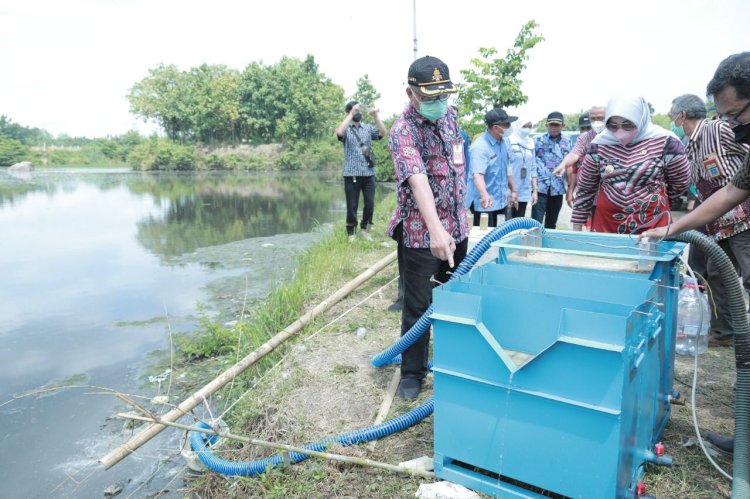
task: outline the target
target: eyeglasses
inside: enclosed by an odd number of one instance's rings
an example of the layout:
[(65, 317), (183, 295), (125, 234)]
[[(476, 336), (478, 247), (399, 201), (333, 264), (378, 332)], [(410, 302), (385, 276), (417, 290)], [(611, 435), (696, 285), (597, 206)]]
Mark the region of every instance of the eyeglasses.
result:
[(416, 99), (421, 103), (426, 103), (442, 101), (446, 101), (451, 96), (448, 94), (442, 94), (435, 96), (427, 96), (415, 91), (413, 93)]
[(737, 126), (743, 124), (738, 119), (744, 112), (750, 108), (750, 99), (741, 110), (732, 116), (720, 114), (716, 117), (720, 120), (728, 123), (731, 127)]
[(560, 123), (547, 123), (546, 126), (554, 128), (561, 127), (562, 127), (562, 124)]
[(610, 132), (614, 132), (621, 128), (626, 131), (631, 131), (637, 129), (636, 125), (630, 122), (615, 123), (610, 121), (606, 123), (606, 127)]

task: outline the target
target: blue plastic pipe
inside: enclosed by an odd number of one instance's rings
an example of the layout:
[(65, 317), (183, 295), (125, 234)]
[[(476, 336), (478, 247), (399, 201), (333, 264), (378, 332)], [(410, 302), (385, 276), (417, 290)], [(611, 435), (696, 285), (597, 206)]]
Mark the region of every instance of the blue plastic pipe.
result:
[[(540, 223), (530, 218), (515, 218), (502, 224), (494, 229), (484, 237), (474, 246), (451, 276), (450, 281), (469, 272), (490, 247), (492, 243), (512, 232), (521, 229), (529, 229), (541, 227)], [(396, 357), (410, 346), (428, 330), (431, 324), (432, 306), (431, 304), (426, 311), (410, 329), (396, 342), (372, 359), (373, 366), (380, 367), (396, 361)]]
[[(317, 442), (304, 445), (305, 449), (323, 452), (330, 445), (335, 443), (345, 446), (353, 445), (379, 439), (410, 427), (431, 415), (434, 409), (434, 400), (429, 399), (413, 410), (383, 423), (324, 439)], [(196, 452), (200, 460), (212, 471), (226, 475), (243, 476), (252, 476), (262, 473), (268, 469), (283, 464), (283, 458), (278, 455), (255, 461), (232, 462), (220, 458), (210, 451), (211, 436), (193, 430), (190, 434), (191, 449)], [(527, 218), (518, 218), (505, 222), (486, 235), (466, 256), (450, 278), (450, 280), (467, 273), (490, 247), (492, 243), (515, 230), (541, 227), (538, 221)], [(404, 336), (372, 360), (373, 366), (380, 367), (398, 361), (401, 353), (412, 344), (423, 334), (429, 330), (431, 323), (432, 306), (431, 305)], [(289, 452), (289, 460), (293, 465), (304, 460), (310, 456), (297, 452)], [(210, 428), (204, 423), (199, 423), (200, 428)]]
[[(373, 440), (379, 439), (412, 426), (428, 416), (433, 412), (434, 405), (431, 399), (409, 412), (381, 424), (327, 438), (317, 442), (304, 445), (305, 449), (323, 452), (332, 444), (339, 444), (343, 446), (355, 445)], [(211, 435), (206, 435), (201, 432), (191, 431), (190, 436), (192, 449), (196, 452), (199, 458), (209, 469), (225, 475), (242, 476), (253, 476), (264, 472), (273, 467), (283, 464), (283, 458), (278, 455), (259, 460), (247, 462), (235, 462), (222, 459), (212, 453), (209, 449)], [(289, 459), (292, 464), (296, 464), (310, 457), (309, 455), (298, 452), (289, 452)], [(204, 423), (198, 423), (200, 428), (211, 428)]]

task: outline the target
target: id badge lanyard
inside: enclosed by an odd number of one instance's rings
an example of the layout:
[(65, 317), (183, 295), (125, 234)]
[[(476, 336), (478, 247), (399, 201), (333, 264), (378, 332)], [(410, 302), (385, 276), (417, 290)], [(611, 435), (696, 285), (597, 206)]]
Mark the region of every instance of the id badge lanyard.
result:
[(464, 149), (464, 145), (462, 137), (457, 137), (452, 146), (452, 157), (454, 165), (458, 166), (462, 166), (465, 164)]

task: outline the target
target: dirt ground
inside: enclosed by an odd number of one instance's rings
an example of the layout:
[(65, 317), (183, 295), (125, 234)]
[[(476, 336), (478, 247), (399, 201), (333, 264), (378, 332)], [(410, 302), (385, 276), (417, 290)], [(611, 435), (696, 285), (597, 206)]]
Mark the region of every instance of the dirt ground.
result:
[[(272, 441), (297, 445), (371, 425), (395, 371), (396, 367), (373, 368), (369, 360), (398, 338), (400, 314), (386, 311), (396, 294), (397, 267), (394, 263), (329, 311), (293, 343), (286, 356), (234, 410), (251, 416), (252, 428), (232, 428), (233, 432)], [(370, 468), (312, 459), (285, 469), (276, 469), (258, 478), (228, 478), (210, 473), (193, 481), (191, 496), (198, 497), (358, 498), (365, 497), (413, 497), (420, 484), (430, 481)], [(683, 406), (675, 405), (663, 439), (666, 451), (675, 460), (673, 468), (649, 467), (644, 480), (649, 494), (663, 498), (681, 497), (698, 498), (729, 497), (732, 483), (716, 472), (696, 444), (690, 407), (693, 365), (693, 358), (677, 357), (675, 364), (675, 387), (689, 403)], [(732, 434), (734, 425), (734, 368), (732, 348), (713, 348), (699, 358), (699, 373), (696, 393), (697, 417), (700, 430)], [(432, 456), (432, 416), (413, 427), (378, 441), (371, 447), (364, 445), (330, 451), (394, 464), (422, 456)], [(432, 379), (431, 375), (419, 400), (413, 404), (394, 399), (388, 418), (403, 414), (432, 396)], [(394, 248), (383, 238), (380, 252), (352, 253), (362, 271)], [(270, 455), (268, 450), (246, 447), (240, 451), (226, 454), (233, 459), (255, 459)], [(711, 448), (719, 465), (731, 475), (731, 456)], [(563, 212), (561, 220), (569, 220)]]

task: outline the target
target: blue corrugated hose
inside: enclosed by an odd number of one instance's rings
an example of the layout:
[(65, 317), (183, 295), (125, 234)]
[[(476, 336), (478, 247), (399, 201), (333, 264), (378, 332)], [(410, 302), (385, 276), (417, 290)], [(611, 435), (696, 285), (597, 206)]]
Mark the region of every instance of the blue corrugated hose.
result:
[[(305, 450), (325, 451), (328, 446), (335, 443), (345, 446), (353, 445), (382, 438), (412, 426), (432, 414), (434, 407), (433, 399), (429, 399), (415, 409), (383, 423), (324, 439), (317, 442), (304, 445)], [(209, 449), (210, 436), (206, 436), (202, 432), (192, 431), (190, 435), (191, 449), (196, 452), (200, 460), (211, 470), (226, 475), (253, 476), (261, 473), (284, 462), (282, 457), (278, 455), (261, 460), (240, 462), (227, 461), (216, 456)], [(490, 247), (491, 243), (516, 230), (541, 227), (537, 221), (527, 218), (516, 218), (500, 225), (485, 236), (466, 256), (450, 278), (450, 280), (467, 273)], [(431, 305), (408, 332), (387, 349), (371, 360), (374, 366), (380, 367), (400, 360), (399, 355), (429, 329), (431, 322), (432, 306)], [(308, 459), (309, 455), (290, 451), (289, 458), (292, 464)], [(204, 423), (198, 423), (200, 428), (210, 428)]]
[[(529, 218), (515, 218), (502, 224), (490, 232), (472, 248), (452, 275), (449, 281), (468, 272), (479, 260), (489, 248), (492, 243), (512, 232), (521, 229), (530, 229), (542, 226), (537, 221)], [(380, 367), (396, 361), (396, 357), (410, 346), (428, 330), (431, 324), (432, 304), (410, 329), (397, 341), (381, 353), (372, 359), (372, 364), (376, 367)]]
[[(411, 411), (383, 423), (321, 440), (317, 442), (304, 445), (305, 449), (324, 452), (328, 446), (335, 443), (345, 446), (353, 445), (379, 439), (412, 426), (428, 416), (433, 412), (433, 401), (429, 400)], [(197, 454), (199, 458), (209, 469), (225, 475), (244, 476), (252, 476), (262, 473), (268, 469), (283, 464), (283, 458), (278, 455), (259, 460), (247, 462), (233, 462), (219, 458), (208, 449), (207, 441), (210, 435), (205, 435), (201, 432), (193, 431), (190, 435), (192, 448)], [(309, 455), (297, 452), (289, 452), (289, 459), (292, 464), (296, 464), (310, 457)], [(204, 423), (198, 423), (200, 428), (211, 428)]]
[(735, 426), (733, 464), (732, 499), (750, 499), (750, 325), (747, 317), (744, 298), (744, 292), (733, 264), (721, 247), (708, 237), (696, 231), (688, 231), (669, 238), (690, 243), (700, 249), (719, 270), (725, 288), (730, 310), (730, 317), (734, 333), (736, 370), (735, 413)]

